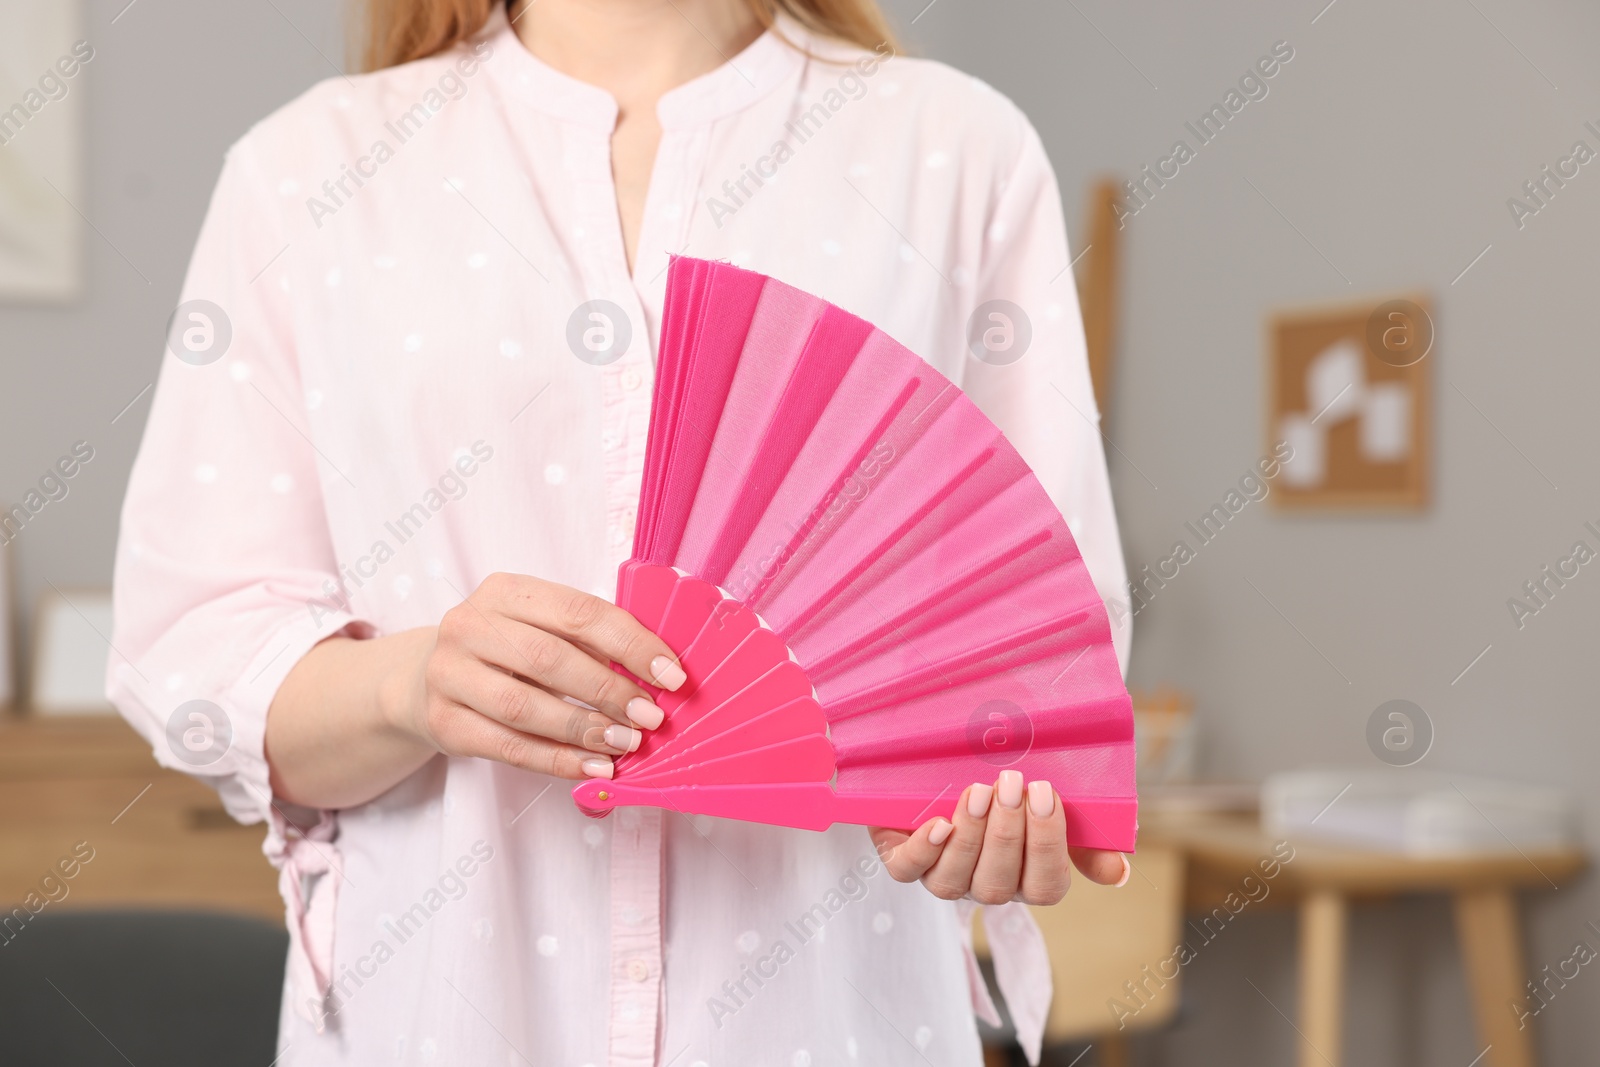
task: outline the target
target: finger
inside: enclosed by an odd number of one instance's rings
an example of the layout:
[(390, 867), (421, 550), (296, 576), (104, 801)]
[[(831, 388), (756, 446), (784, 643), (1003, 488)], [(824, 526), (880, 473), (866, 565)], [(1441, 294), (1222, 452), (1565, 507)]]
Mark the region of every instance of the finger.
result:
[(885, 868), (897, 882), (911, 882), (920, 879), (938, 859), (953, 830), (953, 823), (943, 818), (933, 818), (909, 835), (895, 830), (882, 830), (874, 836), (874, 841), (879, 847), (879, 854)]
[(616, 722), (646, 728), (656, 728), (664, 716), (642, 688), (557, 635), (508, 616), (487, 614), (463, 628), (457, 639), (467, 652), (490, 664), (523, 677), (555, 693), (573, 696)]
[[(615, 670), (616, 666), (613, 661), (598, 650), (578, 640), (568, 638), (569, 642), (580, 651), (607, 669)], [(650, 700), (650, 695), (647, 691), (644, 700)], [(635, 725), (644, 725), (642, 722)]]
[(1051, 783), (1041, 779), (1027, 784), (1027, 831), (1020, 896), (1027, 903), (1037, 905), (1053, 905), (1063, 898), (1071, 885), (1071, 868), (1069, 861), (1064, 810)]
[(612, 761), (609, 757), (516, 731), (465, 706), (440, 698), (429, 710), (430, 730), (441, 751), (448, 755), (489, 759), (530, 771), (562, 778), (580, 780), (592, 777), (611, 778), (614, 772)]
[(891, 849), (908, 838), (910, 834), (904, 831), (889, 828), (868, 826), (868, 833), (880, 860), (884, 860)]
[(1068, 848), (1073, 863), (1085, 877), (1098, 884), (1120, 887), (1125, 885), (1131, 875), (1131, 862), (1121, 852), (1075, 847)]
[(611, 719), (598, 711), (579, 707), (519, 678), (463, 655), (459, 664), (452, 669), (441, 670), (433, 679), (434, 688), (442, 695), (519, 732), (607, 755), (617, 755), (638, 749), (641, 739), (640, 731)]
[(1027, 830), (1027, 815), (1023, 806), (1023, 776), (1019, 770), (1007, 769), (1000, 773), (996, 786), (979, 857), (973, 874), (970, 891), (972, 898), (980, 904), (999, 904), (1011, 901), (1017, 895), (1021, 879)]
[(609, 668), (612, 662), (598, 650), (579, 640), (568, 638), (569, 642), (576, 648), (600, 664)]
[(581, 642), (611, 661), (619, 662), (637, 677), (667, 690), (675, 690), (687, 679), (672, 650), (628, 612), (600, 598), (574, 589), (527, 576), (511, 575), (496, 584), (500, 605), (508, 614), (538, 628)]
[(953, 830), (936, 861), (922, 878), (924, 885), (939, 898), (953, 900), (966, 896), (971, 887), (972, 876), (983, 844), (986, 821), (991, 808), (994, 786), (977, 782), (964, 791), (952, 816)]

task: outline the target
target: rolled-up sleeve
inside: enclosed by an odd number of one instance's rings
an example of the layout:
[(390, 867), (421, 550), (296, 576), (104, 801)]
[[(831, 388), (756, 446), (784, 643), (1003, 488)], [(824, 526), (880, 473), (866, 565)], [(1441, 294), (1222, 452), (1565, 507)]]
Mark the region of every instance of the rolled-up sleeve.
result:
[(282, 847), (283, 815), (272, 799), (263, 744), (266, 711), (281, 681), (304, 653), (329, 634), (366, 628), (343, 610), (320, 484), (323, 463), (313, 442), (297, 365), (294, 324), (285, 258), (293, 254), (246, 138), (229, 151), (195, 249), (171, 331), (187, 341), (165, 350), (151, 411), (124, 503), (114, 577), (114, 648), (108, 666), (108, 697), (151, 745), (160, 764), (197, 776), (217, 789), (228, 811), (240, 821), (270, 823), (269, 856)]
[[(1001, 185), (983, 235), (983, 252), (975, 288), (974, 312), (990, 301), (1004, 301), (1022, 310), (1020, 319), (1012, 312), (1013, 343), (1027, 345), (1014, 360), (965, 358), (962, 387), (1004, 432), (1032, 468), (1068, 523), (1102, 599), (1109, 604), (1125, 602), (1126, 575), (1083, 330), (1057, 182), (1037, 133), (1018, 112), (1021, 134), (1019, 151)], [(1114, 609), (1109, 612), (1114, 647), (1126, 675), (1131, 638), (1131, 614)]]

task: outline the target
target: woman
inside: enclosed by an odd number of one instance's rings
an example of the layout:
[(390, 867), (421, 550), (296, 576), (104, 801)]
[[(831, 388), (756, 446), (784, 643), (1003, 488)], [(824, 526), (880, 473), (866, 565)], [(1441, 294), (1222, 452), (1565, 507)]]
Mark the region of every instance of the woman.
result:
[[(280, 1038), (284, 1065), (398, 1062), (605, 1064), (978, 1062), (972, 1004), (987, 1005), (958, 921), (976, 901), (1023, 914), (991, 927), (1002, 984), (1021, 1029), (1036, 1040), (1049, 989), (1021, 902), (1054, 903), (1070, 879), (1061, 808), (1047, 782), (1027, 787), (1014, 771), (968, 789), (955, 816), (906, 832), (839, 827), (821, 835), (630, 808), (595, 822), (577, 812), (555, 780), (600, 776), (663, 716), (608, 660), (671, 689), (683, 678), (667, 646), (605, 598), (630, 547), (668, 253), (734, 260), (826, 298), (876, 323), (962, 385), (1011, 437), (1063, 510), (1104, 592), (1124, 579), (1054, 179), (1033, 128), (993, 90), (934, 63), (898, 58), (871, 0), (543, 0), (509, 12), (490, 0), (389, 0), (373, 13), (374, 73), (324, 82), (253, 129), (229, 152), (189, 274), (122, 520), (111, 696), (168, 764), (209, 778), (237, 818), (268, 821), (267, 852), (281, 871), (293, 939)], [(1023, 359), (979, 361), (966, 348), (968, 317), (991, 298), (1026, 308), (1034, 338)], [(1121, 855), (1073, 849), (1076, 867), (1099, 883), (1127, 878)]]

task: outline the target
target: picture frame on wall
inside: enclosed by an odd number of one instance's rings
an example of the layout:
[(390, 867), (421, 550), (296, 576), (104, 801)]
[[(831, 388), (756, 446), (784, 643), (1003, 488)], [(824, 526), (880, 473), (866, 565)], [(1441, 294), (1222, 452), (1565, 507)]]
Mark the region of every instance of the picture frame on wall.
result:
[(0, 0), (0, 131), (0, 301), (56, 303), (72, 300), (81, 293), (83, 217), (82, 139), (86, 70), (95, 56), (93, 45), (83, 38), (80, 0)]
[(1331, 306), (1284, 310), (1270, 317), (1267, 325), (1266, 451), (1277, 456), (1292, 449), (1271, 498), (1276, 507), (1289, 510), (1376, 510), (1419, 511), (1428, 507), (1432, 474), (1432, 366), (1436, 360), (1435, 323), (1429, 297), (1419, 293)]
[[(17, 705), (17, 680), (13, 669), (15, 644), (13, 627), (12, 568), (11, 550), (8, 541), (0, 540), (0, 715), (9, 714)], [(0, 537), (5, 537), (4, 532), (0, 529)]]
[(51, 590), (40, 596), (35, 616), (33, 668), (30, 683), (29, 709), (38, 716), (112, 715), (116, 712), (105, 696), (109, 642), (112, 629), (112, 598), (110, 589)]

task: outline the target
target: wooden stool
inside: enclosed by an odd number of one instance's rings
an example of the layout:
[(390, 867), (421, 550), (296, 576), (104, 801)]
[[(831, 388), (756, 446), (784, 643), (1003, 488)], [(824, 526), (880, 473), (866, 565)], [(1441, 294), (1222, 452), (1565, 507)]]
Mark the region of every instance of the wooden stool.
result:
[[(1273, 903), (1296, 900), (1300, 915), (1298, 1029), (1301, 1067), (1339, 1067), (1342, 1055), (1344, 978), (1349, 906), (1354, 901), (1411, 893), (1451, 894), (1483, 1067), (1533, 1067), (1536, 1062), (1531, 1028), (1521, 1030), (1510, 1006), (1522, 1000), (1526, 976), (1514, 891), (1555, 887), (1585, 868), (1588, 858), (1578, 849), (1473, 854), (1420, 858), (1327, 843), (1295, 841), (1293, 857), (1271, 882)], [(1189, 911), (1207, 914), (1272, 852), (1276, 841), (1262, 833), (1256, 818), (1199, 815), (1178, 817), (1144, 814), (1140, 844), (1177, 849), (1187, 858)]]

